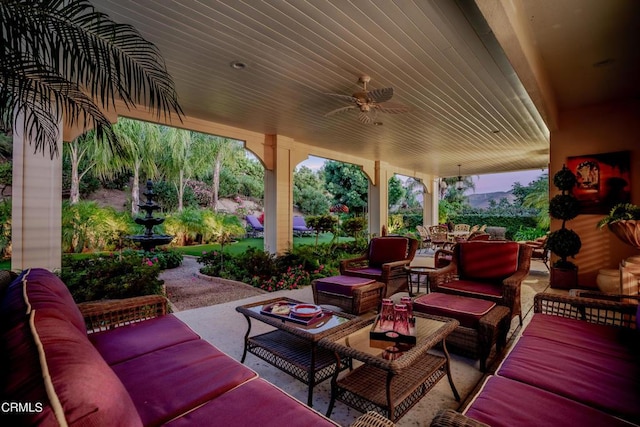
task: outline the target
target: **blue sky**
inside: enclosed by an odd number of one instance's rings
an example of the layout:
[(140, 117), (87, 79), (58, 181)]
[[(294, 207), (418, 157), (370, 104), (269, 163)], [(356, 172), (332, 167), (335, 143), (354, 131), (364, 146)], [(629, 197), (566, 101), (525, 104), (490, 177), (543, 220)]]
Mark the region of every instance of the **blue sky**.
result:
[[(525, 186), (539, 177), (548, 170), (541, 170), (537, 169), (535, 170), (521, 171), (475, 176), (473, 178), (476, 187), (475, 194), (479, 194), (511, 190), (513, 183), (518, 182), (522, 185)], [(313, 170), (319, 169), (324, 163), (326, 159), (310, 156), (309, 159), (300, 164), (308, 167)]]

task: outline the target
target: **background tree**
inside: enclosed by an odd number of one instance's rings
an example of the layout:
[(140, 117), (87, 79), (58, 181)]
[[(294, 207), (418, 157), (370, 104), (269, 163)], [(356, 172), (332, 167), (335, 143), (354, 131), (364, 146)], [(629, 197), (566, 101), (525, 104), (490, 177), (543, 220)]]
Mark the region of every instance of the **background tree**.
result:
[(395, 175), (389, 179), (388, 186), (388, 202), (390, 206), (394, 206), (399, 204), (404, 197), (406, 193), (406, 191), (403, 186), (402, 181)]
[(101, 178), (110, 178), (118, 175), (121, 171), (128, 170), (132, 172), (131, 199), (131, 216), (137, 215), (140, 195), (139, 190), (139, 184), (142, 174), (147, 179), (154, 179), (158, 173), (156, 158), (160, 145), (160, 127), (154, 124), (125, 118), (120, 118), (113, 128), (118, 138), (121, 148), (115, 153), (102, 144), (96, 146), (99, 150), (94, 151), (94, 156), (97, 160), (95, 166), (95, 173)]
[(118, 139), (104, 111), (112, 110), (115, 100), (120, 99), (130, 106), (139, 103), (165, 117), (175, 113), (181, 118), (182, 112), (178, 103), (173, 81), (167, 72), (164, 61), (156, 46), (143, 38), (136, 29), (129, 25), (115, 23), (106, 14), (99, 12), (86, 0), (2, 0), (0, 4), (0, 28), (3, 38), (0, 49), (0, 127), (7, 131), (13, 128), (15, 118), (24, 113), (24, 132), (35, 145), (34, 149), (44, 151), (47, 146), (51, 157), (57, 154), (58, 124), (62, 118), (71, 125), (77, 124), (94, 127), (100, 140), (105, 140), (110, 147), (118, 146)]
[(537, 210), (536, 216), (538, 221), (538, 227), (544, 230), (548, 230), (550, 226), (549, 205), (549, 182), (548, 173), (544, 173), (534, 181), (529, 184), (530, 191), (524, 197), (522, 205), (527, 208), (531, 208)]
[(324, 178), (320, 172), (316, 172), (305, 166), (302, 166), (294, 171), (293, 178), (293, 201), (305, 215), (320, 215), (329, 211), (330, 201), (324, 188)]
[(333, 161), (327, 161), (324, 166), (323, 170), (327, 189), (333, 196), (333, 204), (343, 204), (349, 207), (351, 211), (358, 209), (363, 213), (367, 206), (368, 198), (368, 180), (362, 171), (361, 168), (355, 165)]

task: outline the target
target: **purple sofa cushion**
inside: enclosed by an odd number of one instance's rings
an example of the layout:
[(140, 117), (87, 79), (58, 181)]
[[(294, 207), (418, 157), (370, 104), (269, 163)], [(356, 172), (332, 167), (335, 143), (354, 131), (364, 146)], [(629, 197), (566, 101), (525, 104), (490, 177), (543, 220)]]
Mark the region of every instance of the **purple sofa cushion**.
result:
[(519, 244), (515, 242), (509, 242), (471, 241), (458, 243), (459, 256), (458, 263), (459, 275), (461, 279), (468, 279), (501, 281), (515, 273), (518, 267)]
[(90, 334), (89, 339), (108, 364), (113, 365), (157, 350), (184, 342), (199, 339), (198, 335), (184, 323), (171, 314), (139, 322), (134, 323), (111, 330)]
[(227, 392), (193, 411), (186, 414), (167, 423), (167, 427), (186, 427), (212, 425), (225, 426), (237, 426), (241, 425), (267, 427), (307, 427), (336, 426), (333, 422), (264, 380), (257, 378)]
[(408, 257), (409, 243), (408, 238), (402, 237), (394, 237), (378, 237), (371, 240), (369, 250), (369, 266), (374, 267), (379, 267), (386, 263), (404, 260)]
[(3, 394), (10, 396), (12, 401), (43, 403), (42, 412), (22, 414), (15, 420), (16, 424), (58, 425), (61, 421), (71, 425), (109, 425), (138, 426), (142, 424), (134, 405), (122, 384), (88, 340), (86, 335), (54, 309), (46, 308), (32, 311), (31, 327), (28, 321), (16, 326), (2, 337), (7, 346), (3, 351), (8, 364), (7, 373), (8, 377)]
[(62, 318), (67, 318), (80, 332), (86, 332), (86, 327), (83, 317), (73, 299), (66, 285), (54, 274), (44, 269), (34, 268), (23, 271), (8, 288), (0, 309), (2, 313), (2, 324), (8, 328), (24, 320), (28, 317), (30, 310), (51, 309), (59, 313)]
[(640, 421), (640, 363), (611, 357), (604, 354), (550, 340), (529, 336), (522, 336), (496, 373), (499, 375), (513, 379), (583, 403), (587, 405), (632, 421), (636, 423)]
[(447, 289), (458, 292), (463, 292), (472, 296), (476, 296), (480, 298), (500, 298), (502, 295), (502, 285), (493, 283), (473, 281), (474, 280), (455, 280), (450, 282), (444, 283), (438, 286), (438, 289), (446, 292)]
[(373, 283), (376, 280), (361, 277), (340, 275), (338, 276), (334, 276), (322, 278), (316, 280), (316, 289), (320, 291), (349, 296), (353, 296), (354, 289)]
[(617, 358), (622, 358), (633, 361), (638, 359), (638, 355), (632, 351), (633, 337), (635, 332), (616, 327), (591, 323), (574, 319), (562, 318), (562, 317), (537, 313), (532, 318), (528, 326), (523, 330), (523, 336), (529, 336), (547, 339), (578, 347), (587, 350), (605, 354)]
[(223, 394), (246, 381), (256, 377), (256, 373), (238, 362), (203, 340), (197, 340), (186, 342), (152, 352), (115, 365), (111, 367), (120, 379), (131, 396), (144, 425), (157, 425), (168, 421), (179, 415)]
[(490, 376), (483, 385), (480, 391), (464, 412), (468, 417), (495, 427), (509, 427), (570, 426), (628, 426), (629, 424), (619, 419), (590, 407), (532, 386), (505, 378), (494, 376)]
[(415, 311), (440, 316), (453, 318), (459, 321), (461, 326), (476, 329), (480, 319), (490, 311), (496, 304), (490, 301), (479, 299), (434, 292), (429, 294), (424, 295), (416, 299), (413, 306)]

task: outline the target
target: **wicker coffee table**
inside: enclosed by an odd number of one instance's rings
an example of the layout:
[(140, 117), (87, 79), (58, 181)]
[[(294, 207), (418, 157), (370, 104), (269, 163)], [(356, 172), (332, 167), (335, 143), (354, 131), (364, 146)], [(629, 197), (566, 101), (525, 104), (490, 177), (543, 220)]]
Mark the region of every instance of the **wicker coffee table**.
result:
[[(344, 328), (319, 341), (321, 346), (334, 352), (334, 356), (338, 366), (332, 380), (332, 394), (327, 416), (331, 416), (336, 399), (361, 412), (375, 411), (384, 415), (392, 421), (397, 421), (423, 397), (442, 377), (447, 376), (451, 388), (456, 400), (460, 398), (451, 377), (449, 356), (444, 340), (459, 324), (458, 320), (416, 313), (416, 331), (417, 343), (395, 360), (387, 360), (382, 357), (383, 349), (370, 345), (369, 333), (375, 318)], [(338, 380), (338, 374), (342, 369), (341, 362), (346, 356), (360, 361), (364, 363)], [(442, 355), (428, 352), (438, 344), (442, 344)]]
[[(247, 353), (251, 353), (264, 360), (291, 376), (308, 385), (308, 406), (313, 407), (313, 386), (331, 377), (337, 369), (344, 370), (350, 367), (351, 362), (348, 357), (340, 358), (337, 365), (333, 352), (318, 347), (319, 340), (329, 335), (352, 325), (360, 323), (361, 319), (347, 313), (324, 311), (324, 316), (320, 322), (307, 326), (273, 316), (264, 314), (263, 308), (278, 302), (286, 302), (294, 304), (303, 303), (289, 298), (281, 297), (236, 307), (236, 311), (242, 313), (248, 321), (248, 327), (244, 341), (244, 348), (241, 363), (244, 363)], [(277, 330), (254, 336), (250, 336), (252, 323), (251, 318), (273, 326)]]

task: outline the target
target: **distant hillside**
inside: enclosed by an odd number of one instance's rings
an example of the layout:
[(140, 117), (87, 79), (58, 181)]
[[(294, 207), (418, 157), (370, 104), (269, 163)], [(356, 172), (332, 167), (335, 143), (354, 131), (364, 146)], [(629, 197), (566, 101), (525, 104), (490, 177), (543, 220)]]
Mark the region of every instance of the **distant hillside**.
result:
[(478, 194), (474, 194), (468, 195), (468, 201), (470, 205), (474, 208), (488, 208), (491, 200), (495, 200), (497, 204), (501, 199), (506, 198), (510, 203), (514, 203), (515, 197), (510, 190), (507, 192), (497, 192)]

